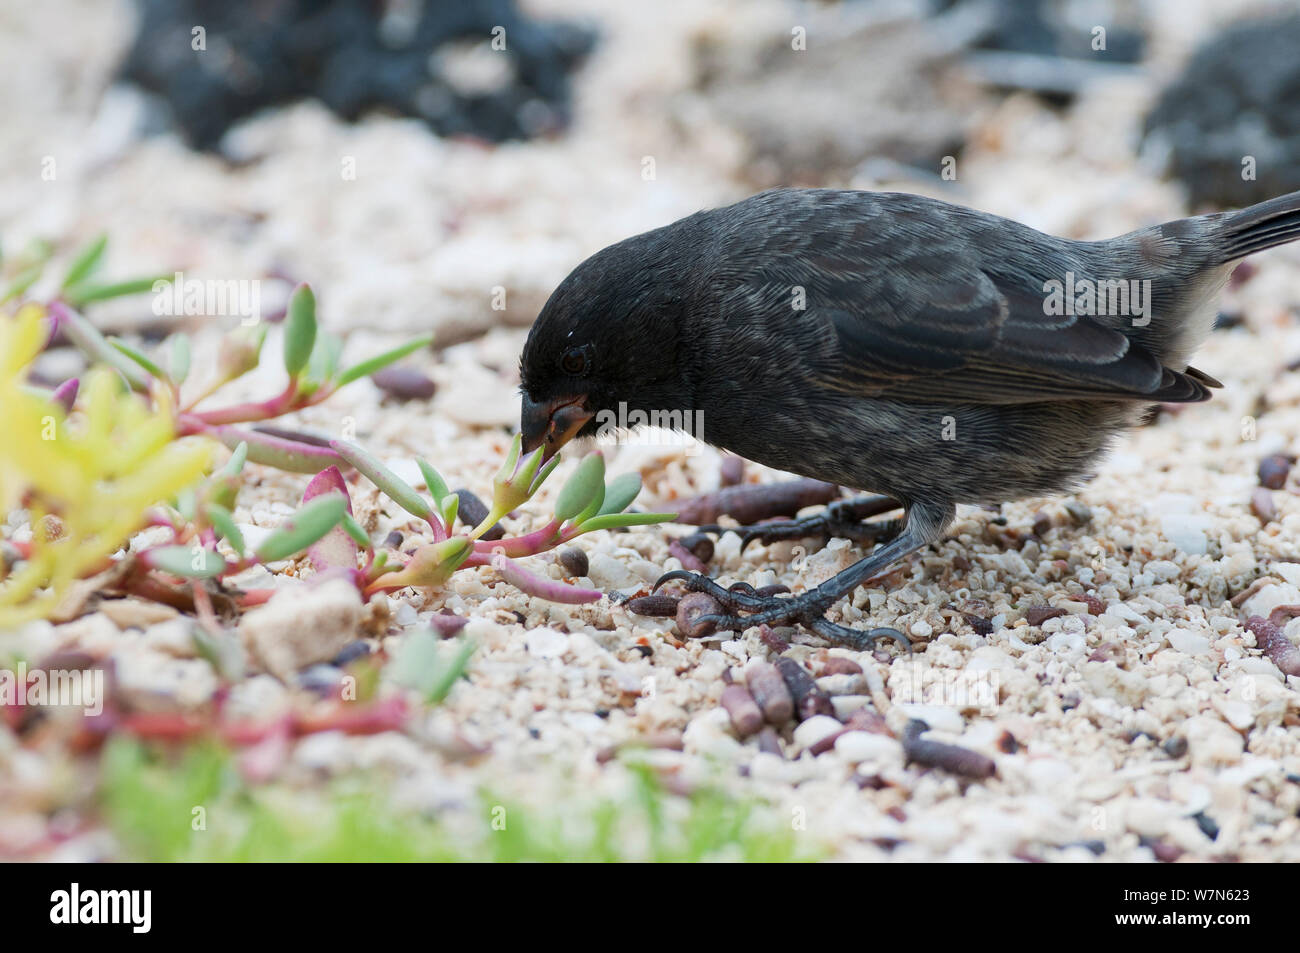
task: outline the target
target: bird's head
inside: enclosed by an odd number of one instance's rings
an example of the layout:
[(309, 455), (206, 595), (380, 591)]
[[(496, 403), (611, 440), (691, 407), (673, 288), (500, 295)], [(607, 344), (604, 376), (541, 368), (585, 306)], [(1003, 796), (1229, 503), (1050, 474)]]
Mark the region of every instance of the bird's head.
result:
[(603, 421), (617, 419), (621, 403), (630, 411), (681, 407), (689, 394), (678, 362), (682, 317), (685, 309), (683, 265), (671, 266), (677, 250), (661, 228), (608, 247), (580, 264), (554, 291), (532, 327), (521, 356), (520, 371), (522, 399), (521, 430), (526, 453), (545, 445), (548, 458), (573, 437), (594, 435)]

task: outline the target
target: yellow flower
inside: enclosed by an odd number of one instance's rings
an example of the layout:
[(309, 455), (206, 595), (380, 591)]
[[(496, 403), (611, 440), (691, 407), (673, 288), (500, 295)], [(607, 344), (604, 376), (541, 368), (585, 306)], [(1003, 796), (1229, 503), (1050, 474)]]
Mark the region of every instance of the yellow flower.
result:
[[(40, 350), (48, 330), (41, 307), (28, 304), (13, 315), (0, 314), (0, 515), (24, 506), (33, 530), (29, 550), (0, 584), (0, 630), (50, 612), (70, 583), (99, 569), (143, 525), (148, 508), (198, 481), (211, 464), (211, 445), (201, 438), (177, 439), (170, 391), (159, 386), (148, 401), (126, 389), (114, 370), (94, 367), (82, 381), (80, 411), (67, 418), (60, 406), (22, 386), (23, 371)], [(57, 516), (62, 531), (55, 540), (40, 529), (45, 515)]]

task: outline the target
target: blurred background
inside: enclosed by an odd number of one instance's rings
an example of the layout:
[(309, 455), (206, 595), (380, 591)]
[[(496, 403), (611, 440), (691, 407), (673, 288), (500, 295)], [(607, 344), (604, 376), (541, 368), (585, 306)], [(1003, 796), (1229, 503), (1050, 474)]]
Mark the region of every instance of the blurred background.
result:
[[(1192, 211), (1246, 203), (1300, 187), (1300, 20), (1293, 4), (1184, 0), (657, 0), (648, 4), (579, 0), (46, 0), (0, 7), (0, 238), (8, 251), (41, 237), (69, 250), (104, 230), (114, 238), (108, 270), (313, 281), (323, 303), (323, 319), (336, 329), (436, 330), (444, 346), (500, 325), (524, 327), (572, 265), (607, 243), (777, 184), (906, 189), (946, 197), (1073, 237), (1104, 237)], [(109, 323), (145, 320), (138, 303), (103, 309)]]

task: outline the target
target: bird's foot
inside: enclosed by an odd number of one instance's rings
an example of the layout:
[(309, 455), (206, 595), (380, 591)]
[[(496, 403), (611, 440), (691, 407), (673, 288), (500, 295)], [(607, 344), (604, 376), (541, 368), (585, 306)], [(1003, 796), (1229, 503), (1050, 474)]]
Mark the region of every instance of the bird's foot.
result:
[(888, 541), (898, 535), (904, 524), (903, 519), (890, 519), (866, 522), (869, 518), (900, 508), (900, 504), (887, 497), (871, 496), (859, 499), (836, 501), (829, 504), (820, 512), (807, 517), (769, 521), (746, 526), (728, 527), (712, 524), (699, 527), (701, 531), (719, 534), (733, 532), (742, 536), (741, 552), (751, 543), (757, 541), (765, 545), (782, 540), (817, 538), (827, 541), (832, 538), (845, 538), (862, 545), (869, 546)]
[(712, 625), (715, 630), (740, 631), (759, 625), (800, 625), (832, 642), (858, 650), (872, 649), (879, 639), (892, 639), (911, 651), (910, 641), (898, 630), (890, 627), (856, 630), (830, 622), (824, 614), (839, 599), (814, 589), (801, 595), (783, 598), (769, 592), (760, 592), (745, 584), (724, 588), (705, 575), (676, 570), (665, 574), (655, 583), (654, 590), (670, 581), (677, 580), (685, 582), (687, 590), (709, 594), (728, 614), (702, 616), (695, 620), (697, 625)]

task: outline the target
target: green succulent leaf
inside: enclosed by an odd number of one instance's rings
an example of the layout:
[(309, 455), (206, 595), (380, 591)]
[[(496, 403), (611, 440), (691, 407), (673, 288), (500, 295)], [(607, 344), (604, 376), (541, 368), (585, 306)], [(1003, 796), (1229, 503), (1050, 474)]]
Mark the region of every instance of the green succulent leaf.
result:
[(242, 471), (248, 456), (248, 445), (246, 441), (241, 441), (233, 450), (231, 456), (216, 475), (232, 477), (238, 476)]
[(450, 491), (445, 481), (434, 467), (422, 458), (417, 457), (416, 462), (424, 478), (426, 486), (435, 504), (440, 506)]
[(191, 348), (189, 336), (181, 332), (172, 336), (170, 340), (168, 365), (171, 380), (179, 386), (188, 376), (191, 365)]
[(594, 516), (577, 524), (582, 533), (605, 529), (670, 522), (678, 518), (676, 513), (611, 513)]
[(142, 560), (152, 568), (160, 569), (178, 576), (198, 579), (214, 577), (226, 570), (227, 564), (221, 556), (209, 549), (179, 544), (147, 550), (142, 556)]
[(64, 296), (69, 303), (78, 308), (93, 302), (131, 295), (158, 291), (159, 283), (171, 283), (174, 279), (174, 275), (160, 275), (127, 280), (111, 284), (95, 285), (82, 284), (65, 289)]
[(603, 501), (604, 493), (604, 460), (601, 454), (595, 453), (584, 458), (561, 490), (555, 506), (555, 517), (562, 522), (572, 519), (590, 508), (591, 512), (585, 515), (594, 515)]
[(81, 283), (96, 271), (100, 263), (108, 241), (107, 234), (101, 234), (81, 251), (77, 255), (70, 266), (60, 288), (68, 289)]
[(21, 296), (40, 278), (46, 265), (54, 252), (54, 245), (46, 240), (34, 239), (12, 260), (17, 266), (15, 277), (0, 297), (0, 304)]
[(219, 537), (226, 539), (238, 555), (242, 557), (246, 551), (246, 545), (241, 532), (236, 524), (230, 511), (218, 503), (208, 503), (204, 509), (206, 518)]
[(344, 530), (360, 548), (368, 550), (373, 546), (369, 536), (352, 514), (345, 512), (340, 524)]
[(341, 387), (358, 379), (372, 374), (416, 351), (428, 346), (434, 338), (430, 335), (412, 341), (349, 367), (338, 377), (337, 386)]
[(91, 360), (107, 363), (121, 373), (133, 390), (147, 391), (147, 383), (141, 375), (135, 362), (109, 343), (94, 325), (76, 311), (64, 308), (60, 316), (60, 327), (76, 347)]
[(19, 271), (0, 297), (0, 304), (19, 298), (41, 277), (44, 269), (44, 262), (38, 262), (24, 268)]
[(621, 512), (634, 501), (642, 487), (642, 481), (640, 475), (635, 473), (626, 473), (612, 479), (606, 487), (604, 499), (598, 511), (598, 515), (603, 515)]
[(455, 524), (458, 513), (460, 499), (458, 495), (454, 493), (450, 493), (444, 497), (440, 509), (446, 529), (450, 533)]
[(390, 574), (379, 581), (395, 588), (408, 586), (433, 587), (442, 585), (463, 563), (473, 552), (473, 540), (464, 536), (456, 536), (438, 543), (432, 543), (419, 546), (403, 568)]
[(286, 520), (283, 525), (264, 540), (254, 553), (259, 562), (273, 562), (289, 558), (317, 541), (339, 523), (346, 509), (347, 501), (344, 497), (336, 494), (329, 494), (306, 504)]
[(176, 509), (186, 521), (193, 521), (196, 514), (196, 494), (194, 488), (186, 488), (178, 493), (176, 497)]
[(395, 683), (419, 692), (429, 704), (437, 704), (444, 700), (465, 672), (469, 660), (475, 650), (475, 644), (470, 639), (462, 637), (448, 645), (431, 630), (422, 630), (408, 635), (389, 667), (389, 675)]
[(494, 483), (498, 486), (509, 486), (514, 475), (522, 449), (522, 435), (516, 434), (512, 441), (506, 457), (494, 478)]
[(336, 373), (343, 346), (342, 338), (319, 329), (308, 365), (308, 376), (314, 381), (320, 384), (330, 381)]
[(433, 512), (429, 503), (414, 489), (363, 448), (347, 441), (333, 440), (329, 446), (362, 473), (395, 502), (409, 513), (426, 520)]
[(554, 455), (544, 464), (543, 464), (529, 489), (530, 496), (536, 493), (560, 463), (561, 459), (559, 455)]
[(314, 348), (317, 331), (316, 306), (314, 295), (309, 285), (301, 283), (294, 290), (289, 300), (284, 337), (284, 365), (290, 377), (296, 379), (307, 364)]
[(109, 338), (109, 343), (120, 352), (129, 358), (154, 377), (160, 380), (169, 380), (168, 375), (153, 361), (141, 352), (117, 338)]

